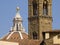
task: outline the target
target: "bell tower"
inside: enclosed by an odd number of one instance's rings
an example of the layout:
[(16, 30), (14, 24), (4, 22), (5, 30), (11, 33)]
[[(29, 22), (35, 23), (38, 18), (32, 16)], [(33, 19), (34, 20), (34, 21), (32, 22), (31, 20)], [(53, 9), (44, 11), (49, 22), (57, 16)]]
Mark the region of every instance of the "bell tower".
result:
[(48, 31), (52, 30), (52, 0), (28, 0), (28, 29), (29, 39), (34, 39), (43, 40), (42, 32), (44, 31)]

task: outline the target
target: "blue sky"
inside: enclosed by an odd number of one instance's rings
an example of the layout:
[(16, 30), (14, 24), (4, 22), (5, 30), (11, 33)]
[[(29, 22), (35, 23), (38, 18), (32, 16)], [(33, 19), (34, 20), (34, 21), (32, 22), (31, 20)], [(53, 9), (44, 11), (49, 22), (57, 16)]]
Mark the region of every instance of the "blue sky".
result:
[[(23, 25), (25, 28), (27, 33), (28, 31), (28, 0), (0, 0), (0, 37), (1, 37), (9, 32), (11, 27), (13, 24), (13, 19), (16, 14), (16, 6), (19, 6), (20, 8), (20, 13), (23, 19)], [(52, 25), (53, 29), (60, 29), (60, 0), (53, 0), (52, 5), (52, 11), (53, 21)]]

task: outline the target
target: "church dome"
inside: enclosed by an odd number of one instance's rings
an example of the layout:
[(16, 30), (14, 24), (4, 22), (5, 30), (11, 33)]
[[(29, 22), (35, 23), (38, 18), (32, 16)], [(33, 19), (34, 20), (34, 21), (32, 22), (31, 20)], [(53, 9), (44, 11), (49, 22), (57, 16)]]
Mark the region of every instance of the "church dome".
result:
[(22, 18), (19, 13), (19, 9), (21, 8), (17, 7), (16, 10), (16, 15), (14, 19), (16, 21), (13, 22), (13, 26), (12, 26), (10, 31), (7, 35), (2, 38), (2, 40), (15, 41), (19, 41), (25, 39), (29, 38), (28, 37), (27, 33), (26, 33), (24, 28), (22, 24)]
[(28, 39), (28, 35), (27, 34), (22, 32), (17, 31), (15, 32), (11, 32), (1, 39), (4, 40), (13, 41), (17, 41), (16, 42), (21, 40)]

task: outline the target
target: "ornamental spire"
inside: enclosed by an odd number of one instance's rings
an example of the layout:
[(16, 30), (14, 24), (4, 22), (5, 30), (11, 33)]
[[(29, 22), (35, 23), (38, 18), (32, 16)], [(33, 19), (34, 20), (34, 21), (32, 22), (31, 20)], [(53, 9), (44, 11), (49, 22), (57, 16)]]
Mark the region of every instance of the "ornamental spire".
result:
[(13, 26), (11, 30), (11, 31), (14, 30), (12, 31), (17, 31), (24, 32), (24, 28), (22, 24), (22, 16), (21, 18), (19, 11), (20, 9), (17, 5), (16, 11), (16, 15), (13, 20)]
[(19, 12), (20, 10), (21, 9), (17, 6), (16, 10), (16, 14), (15, 19), (19, 19), (22, 20), (22, 18)]

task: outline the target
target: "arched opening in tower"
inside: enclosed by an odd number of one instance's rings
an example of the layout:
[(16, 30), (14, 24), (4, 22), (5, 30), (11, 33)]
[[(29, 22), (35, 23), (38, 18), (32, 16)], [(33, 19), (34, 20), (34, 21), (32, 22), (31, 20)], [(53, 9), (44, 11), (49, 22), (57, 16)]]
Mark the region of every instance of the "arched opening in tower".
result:
[(36, 0), (34, 0), (33, 3), (33, 15), (37, 15), (38, 13), (37, 4)]
[(33, 39), (37, 39), (38, 37), (37, 33), (34, 31), (33, 34)]
[(46, 0), (44, 0), (43, 5), (43, 15), (48, 15), (48, 1)]

